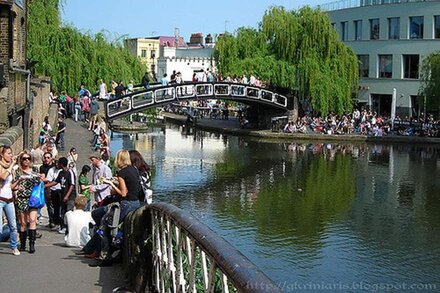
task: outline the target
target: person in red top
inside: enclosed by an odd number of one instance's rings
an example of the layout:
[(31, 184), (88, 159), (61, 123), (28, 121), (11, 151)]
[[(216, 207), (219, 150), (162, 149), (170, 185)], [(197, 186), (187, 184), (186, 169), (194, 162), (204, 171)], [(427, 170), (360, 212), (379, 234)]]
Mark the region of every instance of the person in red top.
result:
[(84, 115), (84, 120), (88, 122), (90, 115), (90, 99), (88, 95), (88, 92), (86, 91), (82, 99), (82, 111)]

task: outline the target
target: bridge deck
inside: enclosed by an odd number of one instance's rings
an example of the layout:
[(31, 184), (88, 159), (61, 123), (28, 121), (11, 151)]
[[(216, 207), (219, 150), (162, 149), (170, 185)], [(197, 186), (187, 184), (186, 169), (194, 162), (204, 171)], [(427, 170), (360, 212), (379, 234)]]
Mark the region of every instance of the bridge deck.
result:
[[(12, 256), (8, 241), (0, 243), (0, 292), (43, 292), (111, 292), (113, 288), (124, 285), (124, 275), (121, 264), (110, 267), (91, 267), (87, 264), (96, 262), (74, 254), (75, 249), (63, 247), (63, 236), (44, 227), (48, 219), (44, 219), (42, 225), (38, 225), (38, 231), (43, 233), (43, 237), (36, 240), (36, 253), (32, 255), (27, 252), (22, 252), (20, 256)], [(76, 123), (67, 118), (66, 139), (66, 151), (75, 146), (79, 154), (78, 169), (84, 164), (88, 164), (88, 157), (92, 152), (88, 141), (91, 135), (80, 123)]]

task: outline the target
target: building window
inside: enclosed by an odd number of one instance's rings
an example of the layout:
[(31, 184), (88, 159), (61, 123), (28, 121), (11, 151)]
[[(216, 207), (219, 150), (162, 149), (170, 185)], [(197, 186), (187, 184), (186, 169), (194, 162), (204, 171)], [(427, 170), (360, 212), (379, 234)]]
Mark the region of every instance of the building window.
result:
[(146, 58), (147, 54), (147, 50), (141, 50), (141, 56), (142, 58)]
[(356, 20), (355, 22), (354, 20), (355, 30), (355, 40), (362, 40), (362, 20)]
[(151, 50), (151, 57), (153, 60), (156, 56), (156, 51), (155, 50)]
[(403, 55), (403, 62), (404, 78), (417, 79), (419, 78), (419, 55)]
[(358, 59), (358, 63), (359, 77), (364, 78), (369, 77), (369, 55), (357, 55)]
[(395, 18), (388, 18), (389, 30), (389, 34), (388, 35), (389, 39), (400, 39), (400, 19), (397, 17), (393, 17)]
[(379, 55), (379, 78), (392, 78), (392, 65), (393, 67), (392, 60), (392, 55)]
[(423, 16), (418, 16), (416, 17), (410, 17), (410, 30), (409, 28), (410, 35), (410, 39), (421, 39), (423, 38), (423, 34), (424, 20)]
[(370, 39), (373, 40), (378, 40), (380, 35), (380, 26), (379, 19), (370, 19)]
[(341, 22), (341, 37), (342, 41), (346, 41), (348, 38), (348, 22)]
[(440, 38), (440, 16), (434, 16), (434, 37), (436, 38)]

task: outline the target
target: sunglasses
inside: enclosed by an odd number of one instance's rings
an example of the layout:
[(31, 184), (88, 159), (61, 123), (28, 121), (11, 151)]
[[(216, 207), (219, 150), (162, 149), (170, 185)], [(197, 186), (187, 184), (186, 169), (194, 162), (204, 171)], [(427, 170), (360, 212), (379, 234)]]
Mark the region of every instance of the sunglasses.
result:
[(22, 157), (21, 159), (22, 161), (29, 160), (30, 162), (31, 158), (32, 157)]

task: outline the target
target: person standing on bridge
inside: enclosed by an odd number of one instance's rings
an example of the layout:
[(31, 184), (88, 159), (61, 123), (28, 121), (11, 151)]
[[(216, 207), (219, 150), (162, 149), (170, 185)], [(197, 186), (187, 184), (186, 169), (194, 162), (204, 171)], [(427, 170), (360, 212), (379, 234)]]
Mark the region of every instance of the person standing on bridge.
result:
[(113, 79), (111, 82), (111, 87), (110, 100), (116, 99), (115, 98), (115, 90), (118, 85)]
[[(162, 86), (166, 86), (168, 85), (167, 74), (165, 73), (162, 78), (161, 81)], [(162, 90), (162, 98), (168, 94), (168, 90), (167, 89), (163, 89), (165, 90)]]
[(144, 76), (142, 78), (141, 83), (144, 88), (147, 89), (149, 88), (149, 85), (150, 81), (148, 72), (145, 72)]
[(115, 95), (116, 99), (122, 97), (125, 93), (125, 88), (122, 81), (120, 81), (118, 85), (115, 89)]
[[(3, 210), (5, 211), (7, 222), (10, 232), (10, 246), (12, 250), (12, 254), (17, 255), (21, 255), (17, 247), (17, 228), (16, 215), (14, 203), (14, 199), (12, 190), (16, 185), (17, 183), (12, 184), (12, 175), (14, 164), (12, 149), (8, 146), (2, 146), (0, 149), (0, 213), (0, 219), (4, 218), (2, 217)], [(21, 241), (26, 241), (26, 234), (20, 234)], [(0, 235), (3, 229), (0, 226)]]
[(108, 98), (108, 93), (106, 84), (104, 83), (102, 79), (100, 79), (99, 92), (99, 99), (102, 100), (107, 100)]

